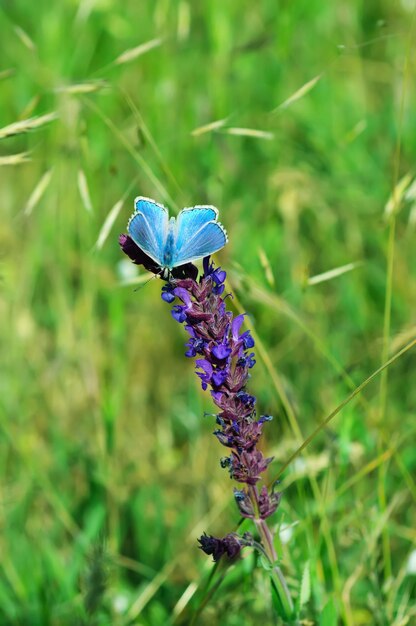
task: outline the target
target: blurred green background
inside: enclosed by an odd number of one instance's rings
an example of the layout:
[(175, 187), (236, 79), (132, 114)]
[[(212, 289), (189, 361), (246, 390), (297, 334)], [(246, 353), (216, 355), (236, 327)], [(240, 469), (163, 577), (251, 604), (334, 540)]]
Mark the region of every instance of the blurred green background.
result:
[[(0, 7), (1, 56), (0, 67), (0, 285), (1, 342), (0, 421), (1, 501), (0, 624), (44, 625), (106, 624), (127, 625), (187, 624), (204, 599), (211, 561), (196, 548), (196, 539), (204, 530), (221, 536), (235, 529), (239, 520), (228, 475), (218, 464), (224, 452), (212, 435), (213, 420), (202, 415), (214, 409), (183, 355), (185, 336), (161, 298), (157, 280), (134, 292), (140, 273), (121, 253), (117, 243), (139, 193), (165, 203), (173, 214), (182, 207), (205, 203), (217, 205), (231, 242), (216, 258), (227, 271), (234, 310), (246, 312), (257, 341), (257, 362), (250, 384), (261, 412), (274, 414), (262, 446), (275, 459), (268, 474), (271, 481), (301, 443), (356, 386), (415, 337), (416, 118), (414, 1), (392, 0), (230, 2), (65, 0), (55, 3), (2, 0)], [(340, 412), (283, 473), (284, 499), (272, 523), (280, 525), (279, 551), (293, 596), (298, 598), (302, 577), (311, 579), (302, 614), (307, 624), (402, 625), (415, 623), (416, 484), (414, 350), (409, 350)], [(272, 624), (268, 580), (247, 551), (245, 560), (234, 566), (198, 618), (196, 624)]]

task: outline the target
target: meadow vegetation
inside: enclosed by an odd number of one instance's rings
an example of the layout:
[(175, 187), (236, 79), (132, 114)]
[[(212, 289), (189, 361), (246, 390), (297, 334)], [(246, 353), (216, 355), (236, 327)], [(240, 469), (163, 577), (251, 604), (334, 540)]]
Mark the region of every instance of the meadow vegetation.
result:
[[(267, 456), (274, 456), (268, 479), (280, 476), (284, 497), (273, 522), (281, 525), (278, 551), (295, 600), (303, 603), (304, 624), (401, 626), (416, 624), (416, 472), (415, 429), (416, 303), (416, 174), (415, 5), (411, 0), (329, 2), (156, 0), (152, 1), (65, 0), (55, 3), (1, 2), (0, 119), (0, 359), (0, 625), (115, 625), (216, 624), (226, 626), (274, 623), (268, 579), (249, 553), (227, 571), (214, 595), (206, 597), (213, 563), (197, 549), (196, 538), (204, 531), (221, 535), (236, 529), (239, 519), (228, 474), (218, 465), (222, 450), (213, 436), (212, 405), (195, 377), (192, 363), (183, 357), (185, 336), (160, 297), (161, 282), (154, 280), (136, 292), (146, 278), (120, 251), (117, 241), (133, 209), (134, 196), (144, 195), (166, 204), (173, 214), (184, 206), (207, 203), (217, 206), (231, 242), (215, 258), (226, 271), (236, 313), (248, 311), (247, 324), (255, 337), (257, 366), (249, 385), (261, 412), (274, 415), (262, 443)], [(404, 349), (403, 353), (338, 412), (295, 458), (291, 456), (328, 415), (385, 362)]]

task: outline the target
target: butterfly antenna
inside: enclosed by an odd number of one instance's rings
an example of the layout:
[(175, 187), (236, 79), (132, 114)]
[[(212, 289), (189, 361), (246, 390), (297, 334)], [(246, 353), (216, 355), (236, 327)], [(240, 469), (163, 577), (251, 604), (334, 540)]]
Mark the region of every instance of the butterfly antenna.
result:
[(134, 289), (134, 292), (136, 292), (140, 290), (146, 286), (147, 284), (160, 275), (161, 271), (160, 271), (156, 274), (155, 274), (149, 279), (144, 283), (141, 285), (140, 285)]

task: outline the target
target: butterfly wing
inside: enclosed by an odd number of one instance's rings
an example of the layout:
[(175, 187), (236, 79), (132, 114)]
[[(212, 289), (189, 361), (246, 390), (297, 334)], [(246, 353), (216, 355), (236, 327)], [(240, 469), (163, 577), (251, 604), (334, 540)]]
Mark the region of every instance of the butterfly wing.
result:
[(136, 244), (150, 257), (159, 265), (163, 267), (164, 248), (168, 230), (168, 211), (164, 206), (155, 202), (154, 200), (140, 196), (135, 199), (135, 210), (128, 223), (128, 233)]
[(190, 208), (186, 208), (181, 211), (177, 219), (177, 224), (175, 246), (172, 264), (175, 267), (207, 256), (219, 250), (226, 244), (228, 240), (226, 232), (223, 226), (217, 221), (218, 215), (218, 211), (215, 207), (207, 206), (197, 206)]

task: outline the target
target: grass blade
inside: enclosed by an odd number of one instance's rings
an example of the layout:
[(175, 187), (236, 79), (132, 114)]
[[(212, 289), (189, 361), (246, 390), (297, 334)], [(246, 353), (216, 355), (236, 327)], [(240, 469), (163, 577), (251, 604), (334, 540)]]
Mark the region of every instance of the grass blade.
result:
[(50, 183), (52, 177), (53, 169), (51, 168), (43, 174), (43, 175), (34, 189), (25, 207), (24, 212), (25, 215), (30, 215), (41, 199)]
[(29, 36), (20, 26), (16, 25), (15, 25), (14, 29), (16, 34), (25, 47), (32, 52), (36, 51), (36, 46), (32, 39)]
[(81, 168), (78, 172), (78, 187), (80, 194), (82, 202), (85, 208), (89, 213), (93, 213), (93, 208), (89, 191), (87, 180), (84, 172)]
[(192, 131), (191, 130), (191, 135), (194, 136), (199, 136), (206, 133), (216, 130), (223, 127), (227, 121), (227, 117), (223, 119), (217, 120), (197, 128)]
[(0, 129), (0, 139), (26, 133), (39, 128), (58, 118), (58, 114), (56, 112), (52, 112), (41, 116), (37, 116), (33, 117), (13, 123)]
[(89, 82), (77, 83), (73, 84), (56, 88), (56, 93), (65, 93), (73, 95), (82, 94), (93, 93), (99, 91), (104, 88), (108, 87), (108, 83), (103, 80), (94, 80)]
[(307, 561), (304, 567), (301, 582), (300, 594), (299, 599), (299, 609), (306, 605), (309, 601), (311, 596), (311, 590), (310, 567), (310, 563), (311, 562)]
[(229, 135), (242, 136), (260, 139), (270, 140), (274, 140), (274, 134), (271, 132), (256, 129), (236, 127), (230, 127), (223, 130), (224, 133)]
[(389, 218), (393, 213), (398, 213), (401, 207), (403, 199), (411, 199), (414, 185), (414, 182), (411, 186), (412, 180), (412, 175), (408, 173), (401, 178), (395, 186), (392, 193), (389, 198), (385, 206), (385, 217)]
[(0, 157), (0, 166), (9, 165), (19, 165), (26, 162), (30, 161), (29, 152), (23, 152), (21, 153), (13, 154)]
[(113, 226), (115, 221), (119, 214), (123, 206), (124, 200), (122, 199), (115, 204), (109, 212), (104, 222), (99, 234), (95, 247), (99, 250), (102, 248)]
[(145, 43), (133, 48), (127, 50), (120, 55), (115, 59), (114, 64), (119, 65), (124, 64), (130, 62), (134, 60), (140, 56), (161, 45), (163, 40), (160, 38), (155, 38)]
[(271, 112), (274, 113), (286, 109), (294, 103), (303, 97), (313, 89), (319, 81), (324, 74), (319, 74), (312, 79), (306, 83)]
[(363, 264), (360, 262), (351, 262), (351, 263), (335, 268), (309, 278), (306, 283), (310, 286), (314, 285), (331, 280), (337, 277), (353, 270)]

